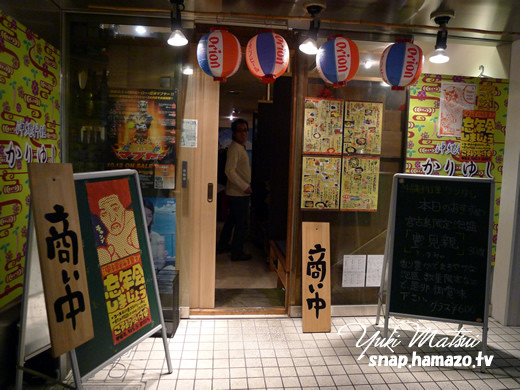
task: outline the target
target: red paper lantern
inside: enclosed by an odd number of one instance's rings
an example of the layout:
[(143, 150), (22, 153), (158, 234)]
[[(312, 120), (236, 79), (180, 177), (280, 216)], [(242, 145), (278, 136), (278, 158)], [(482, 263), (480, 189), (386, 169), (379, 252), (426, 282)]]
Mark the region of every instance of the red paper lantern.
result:
[(260, 79), (265, 83), (271, 83), (286, 71), (289, 61), (289, 48), (284, 38), (280, 35), (272, 31), (267, 31), (258, 34), (249, 40), (246, 49), (246, 63), (251, 73), (256, 77)]
[(221, 28), (212, 28), (210, 33), (203, 36), (200, 40), (197, 47), (197, 60), (202, 70), (207, 74), (213, 77), (215, 81), (226, 82), (228, 78), (237, 72), (240, 66), (242, 57), (241, 45), (236, 37), (225, 29)]
[(422, 49), (418, 46), (410, 42), (403, 41), (391, 45), (386, 48), (383, 53), (380, 62), (380, 72), (383, 79), (386, 83), (392, 86), (392, 89), (402, 89), (416, 82), (421, 73), (424, 60)]
[(316, 56), (316, 63), (318, 71), (321, 77), (326, 83), (331, 84), (335, 87), (341, 87), (346, 85), (346, 82), (354, 77), (359, 67), (359, 51), (357, 45), (352, 41), (340, 35), (330, 36), (320, 48)]

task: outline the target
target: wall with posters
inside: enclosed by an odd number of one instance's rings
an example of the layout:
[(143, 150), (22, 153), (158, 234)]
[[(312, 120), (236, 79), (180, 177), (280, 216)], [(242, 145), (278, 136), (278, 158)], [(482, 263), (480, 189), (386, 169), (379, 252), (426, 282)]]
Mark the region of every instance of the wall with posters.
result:
[[(307, 104), (302, 107), (302, 128), (307, 128), (301, 132), (301, 193), (300, 206), (305, 206), (305, 194), (314, 190), (313, 185), (330, 194), (335, 194), (337, 205), (333, 208), (300, 208), (301, 221), (330, 222), (331, 296), (332, 305), (357, 305), (376, 304), (378, 286), (372, 283), (343, 287), (344, 255), (380, 256), (384, 250), (389, 211), (392, 179), (394, 173), (402, 172), (404, 157), (403, 150), (406, 125), (406, 91), (395, 91), (383, 86), (379, 82), (354, 80), (349, 81), (346, 88), (327, 88), (320, 79), (310, 79), (305, 94), (313, 105)], [(338, 136), (339, 140), (333, 154), (327, 149), (319, 154), (314, 150), (324, 138), (330, 138)], [(323, 137), (324, 131), (317, 135), (310, 125), (317, 124), (314, 130), (321, 128), (326, 129), (326, 123), (336, 124), (328, 137)], [(317, 111), (323, 106), (325, 111), (329, 111), (329, 117), (323, 123), (319, 115), (308, 115), (317, 109), (314, 101), (318, 102)], [(344, 113), (337, 116), (333, 111), (338, 108)], [(301, 258), (302, 252), (295, 252), (293, 258)], [(330, 104), (318, 103), (329, 100)], [(336, 102), (343, 102), (342, 106)]]
[(1, 196), (0, 207), (0, 309), (22, 294), (22, 287), (25, 262), (30, 199), (27, 169), (27, 162), (52, 163), (61, 160), (60, 119), (60, 52), (30, 30), (0, 10), (0, 32), (2, 39), (0, 46), (0, 169), (0, 192)]
[(423, 74), (415, 85), (410, 87), (410, 100), (405, 173), (493, 178), (495, 182), (495, 203), (493, 241), (493, 257), (496, 247), (501, 187), (509, 84), (508, 80), (472, 77)]

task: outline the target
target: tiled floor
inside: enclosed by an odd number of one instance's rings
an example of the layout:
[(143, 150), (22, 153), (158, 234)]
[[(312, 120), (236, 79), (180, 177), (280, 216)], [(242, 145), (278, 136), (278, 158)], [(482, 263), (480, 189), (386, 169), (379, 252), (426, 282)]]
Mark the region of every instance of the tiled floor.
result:
[[(368, 357), (358, 358), (364, 348), (360, 345), (383, 327), (374, 327), (375, 317), (333, 317), (331, 333), (302, 333), (302, 318), (273, 318), (225, 319), (211, 318), (182, 320), (176, 334), (169, 342), (173, 373), (167, 374), (162, 338), (149, 338), (105, 369), (99, 372), (85, 384), (87, 389), (102, 388), (163, 390), (168, 389), (270, 389), (295, 388), (322, 389), (443, 389), (520, 389), (520, 327), (504, 327), (491, 319), (490, 325), (487, 356), (494, 355), (491, 367), (483, 374), (478, 368), (370, 366)], [(377, 358), (382, 355), (412, 358), (413, 353), (422, 357), (433, 355), (459, 355), (466, 363), (470, 356), (474, 361), (482, 344), (472, 348), (430, 348), (425, 345), (409, 347), (411, 338), (415, 333), (408, 319), (397, 320), (391, 319), (389, 330), (399, 327), (399, 333), (395, 334), (394, 353), (384, 346), (368, 348), (366, 354)], [(418, 335), (427, 335), (426, 327), (437, 331), (432, 343), (439, 343), (456, 340), (454, 332), (458, 327), (453, 324), (413, 320), (420, 326)], [(464, 326), (473, 332), (468, 335), (481, 335), (481, 328)], [(364, 338), (362, 325), (346, 325), (353, 323), (363, 324), (368, 331)]]

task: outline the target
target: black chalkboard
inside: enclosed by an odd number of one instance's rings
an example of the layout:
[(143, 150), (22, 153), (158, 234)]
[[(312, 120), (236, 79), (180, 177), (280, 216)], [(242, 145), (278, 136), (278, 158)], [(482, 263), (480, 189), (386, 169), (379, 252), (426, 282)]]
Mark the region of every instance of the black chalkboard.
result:
[(493, 214), (494, 182), (490, 179), (398, 174), (394, 176), (387, 252), (389, 260), (389, 314), (401, 314), (467, 323), (482, 324), (487, 316)]
[[(80, 377), (88, 377), (112, 360), (126, 352), (140, 341), (164, 327), (153, 266), (151, 260), (137, 172), (133, 170), (116, 170), (100, 172), (74, 174), (89, 291), (95, 337), (75, 350)], [(134, 220), (131, 225), (135, 241), (132, 245), (140, 247), (138, 253), (127, 256), (118, 255), (102, 261), (103, 256), (115, 249), (103, 251), (103, 243), (111, 232), (108, 227), (107, 217), (101, 221), (101, 199), (114, 198), (114, 193), (118, 193), (118, 200), (124, 207), (124, 218), (130, 214)], [(119, 241), (112, 246), (118, 251), (130, 241), (128, 233), (124, 241)], [(115, 209), (115, 205), (108, 205)]]

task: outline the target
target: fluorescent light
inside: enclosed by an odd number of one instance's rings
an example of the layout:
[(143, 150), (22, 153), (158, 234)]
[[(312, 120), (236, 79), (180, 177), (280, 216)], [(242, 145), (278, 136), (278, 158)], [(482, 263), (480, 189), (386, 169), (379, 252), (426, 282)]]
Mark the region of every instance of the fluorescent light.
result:
[(146, 27), (142, 26), (136, 26), (135, 29), (136, 34), (141, 35), (141, 36), (146, 34), (147, 32), (147, 31)]
[(183, 46), (187, 45), (188, 41), (184, 34), (180, 29), (175, 29), (171, 34), (167, 41), (168, 44), (172, 46)]
[(192, 75), (194, 71), (193, 72), (193, 67), (190, 65), (188, 65), (184, 67), (182, 73), (185, 75)]
[(315, 40), (309, 37), (304, 42), (300, 44), (299, 49), (301, 51), (306, 54), (310, 55), (314, 55), (318, 53), (318, 48)]
[(441, 64), (445, 63), (449, 61), (449, 57), (445, 49), (436, 49), (433, 54), (434, 55), (430, 56), (429, 61), (436, 64)]

